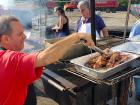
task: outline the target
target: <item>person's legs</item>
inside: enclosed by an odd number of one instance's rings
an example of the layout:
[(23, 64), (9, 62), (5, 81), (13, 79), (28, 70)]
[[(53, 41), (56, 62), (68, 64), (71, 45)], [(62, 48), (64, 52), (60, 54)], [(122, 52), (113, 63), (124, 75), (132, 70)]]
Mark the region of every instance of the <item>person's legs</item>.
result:
[(68, 34), (66, 32), (59, 32), (58, 37), (64, 37)]
[(35, 91), (34, 86), (35, 85), (31, 84), (28, 86), (28, 90), (26, 99), (24, 105), (37, 105), (36, 95)]

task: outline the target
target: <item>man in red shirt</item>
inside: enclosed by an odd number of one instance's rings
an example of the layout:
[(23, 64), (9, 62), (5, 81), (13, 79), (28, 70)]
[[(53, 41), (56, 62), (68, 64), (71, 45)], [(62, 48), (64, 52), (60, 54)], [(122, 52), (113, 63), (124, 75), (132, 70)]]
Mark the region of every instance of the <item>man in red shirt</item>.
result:
[(74, 33), (70, 35), (62, 40), (57, 42), (44, 50), (40, 52), (37, 52), (29, 54), (24, 53), (20, 52), (23, 48), (24, 46), (24, 41), (26, 37), (24, 33), (23, 32), (23, 28), (20, 23), (15, 17), (9, 16), (1, 16), (0, 19), (0, 47), (8, 50), (0, 50), (0, 85), (1, 83), (0, 90), (0, 105), (23, 105), (27, 94), (27, 87), (35, 80), (41, 76), (43, 66), (50, 64), (56, 61), (75, 43), (83, 39), (88, 40), (85, 44), (89, 46), (93, 46), (94, 44), (92, 40), (90, 35), (83, 34), (79, 33)]

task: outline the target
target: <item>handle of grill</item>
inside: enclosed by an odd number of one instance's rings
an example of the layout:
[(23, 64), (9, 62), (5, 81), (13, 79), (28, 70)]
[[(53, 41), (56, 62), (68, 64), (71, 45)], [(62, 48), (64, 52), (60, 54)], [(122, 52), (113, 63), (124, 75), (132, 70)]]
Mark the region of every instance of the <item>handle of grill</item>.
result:
[(50, 84), (56, 88), (61, 91), (65, 91), (65, 88), (57, 83), (51, 79), (45, 76), (40, 76), (44, 79)]

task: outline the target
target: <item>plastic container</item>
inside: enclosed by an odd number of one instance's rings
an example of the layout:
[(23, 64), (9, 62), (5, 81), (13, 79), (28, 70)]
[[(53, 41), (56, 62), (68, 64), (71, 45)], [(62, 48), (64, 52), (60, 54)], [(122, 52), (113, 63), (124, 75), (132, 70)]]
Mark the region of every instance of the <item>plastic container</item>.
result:
[(138, 75), (134, 76), (133, 75), (135, 86), (135, 90), (136, 96), (140, 96), (140, 76)]

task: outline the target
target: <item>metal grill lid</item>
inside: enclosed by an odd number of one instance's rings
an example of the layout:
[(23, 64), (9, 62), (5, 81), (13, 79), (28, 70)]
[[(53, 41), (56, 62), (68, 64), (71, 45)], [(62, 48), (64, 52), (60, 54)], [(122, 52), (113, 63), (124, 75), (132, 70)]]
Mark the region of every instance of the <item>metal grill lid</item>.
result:
[(113, 51), (123, 51), (137, 54), (140, 54), (140, 42), (127, 42), (122, 44), (111, 48)]
[(128, 38), (129, 41), (138, 42), (140, 42), (140, 35), (135, 35), (137, 36), (134, 36), (130, 38)]

